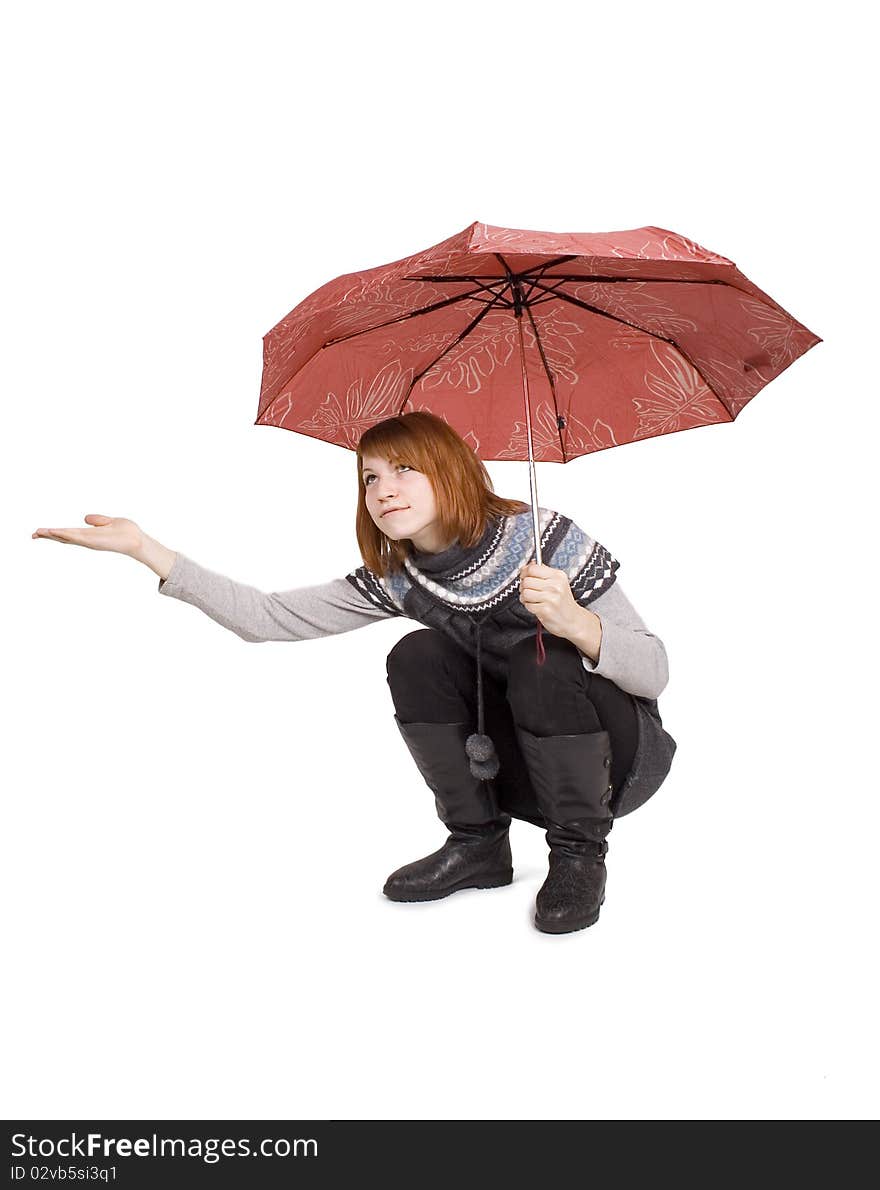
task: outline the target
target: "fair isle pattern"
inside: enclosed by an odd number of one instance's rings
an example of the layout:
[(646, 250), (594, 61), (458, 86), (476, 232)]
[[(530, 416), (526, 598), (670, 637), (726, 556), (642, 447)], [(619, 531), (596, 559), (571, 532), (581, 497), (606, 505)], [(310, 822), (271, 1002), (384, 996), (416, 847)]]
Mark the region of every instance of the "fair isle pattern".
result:
[(587, 562), (579, 571), (576, 579), (571, 581), (572, 592), (575, 599), (581, 606), (586, 606), (613, 583), (619, 563), (600, 543), (595, 542)]
[(552, 566), (567, 573), (575, 600), (585, 606), (614, 583), (619, 563), (604, 546), (594, 541), (572, 521), (569, 528), (552, 557)]
[(365, 566), (361, 566), (346, 577), (349, 582), (367, 599), (375, 606), (392, 615), (397, 616), (405, 614), (402, 603), (398, 606), (390, 596), (382, 579)]
[(505, 519), (500, 518), (494, 535), (483, 554), (472, 563), (451, 576), (449, 581), (453, 582), (462, 580), (472, 573), (478, 570), (488, 562), (491, 556), (498, 548), (505, 530)]
[[(439, 582), (423, 573), (407, 558), (402, 571), (380, 577), (363, 566), (346, 576), (359, 592), (377, 607), (396, 615), (406, 615), (405, 600), (410, 591), (417, 587), (434, 602), (472, 617), (483, 617), (519, 597), (519, 569), (534, 557), (534, 537), (531, 510), (501, 519), (491, 545), (477, 561)], [(577, 603), (585, 606), (613, 584), (619, 564), (605, 547), (594, 541), (570, 519), (552, 510), (539, 508), (539, 524), (544, 564), (565, 572)]]
[[(531, 511), (502, 518), (502, 529), (494, 548), (478, 569), (466, 567), (458, 580), (446, 577), (439, 583), (425, 575), (408, 559), (404, 563), (409, 579), (440, 603), (470, 615), (481, 615), (505, 604), (519, 592), (518, 568), (530, 560), (534, 553), (534, 533)], [(539, 509), (539, 529), (543, 554), (550, 553), (569, 522), (551, 510)]]

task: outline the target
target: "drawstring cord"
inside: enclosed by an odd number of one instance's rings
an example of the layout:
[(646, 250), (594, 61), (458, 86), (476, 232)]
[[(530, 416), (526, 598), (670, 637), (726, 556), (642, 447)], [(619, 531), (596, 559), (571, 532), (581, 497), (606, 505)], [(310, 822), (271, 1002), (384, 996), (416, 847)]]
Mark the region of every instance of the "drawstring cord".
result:
[[(485, 732), (483, 685), (483, 673), (481, 661), (482, 649), (482, 623), (489, 613), (475, 620), (477, 683), (477, 732), (469, 736), (466, 742), (465, 751), (470, 760), (471, 775), (480, 779), (490, 779), (496, 776), (501, 767), (493, 741)], [(542, 636), (542, 625), (538, 620), (536, 637), (537, 653), (537, 665), (543, 665), (546, 657)]]
[(476, 623), (477, 705), (478, 715), (477, 732), (469, 736), (466, 742), (465, 751), (470, 760), (470, 769), (473, 776), (483, 780), (494, 778), (500, 769), (500, 764), (493, 741), (485, 732), (483, 693), (483, 678), (481, 660), (482, 643), (481, 638), (482, 616)]
[(483, 676), (481, 662), (481, 637), (482, 621), (477, 621), (476, 628), (476, 649), (477, 683), (478, 719), (477, 731), (481, 736), (484, 732)]

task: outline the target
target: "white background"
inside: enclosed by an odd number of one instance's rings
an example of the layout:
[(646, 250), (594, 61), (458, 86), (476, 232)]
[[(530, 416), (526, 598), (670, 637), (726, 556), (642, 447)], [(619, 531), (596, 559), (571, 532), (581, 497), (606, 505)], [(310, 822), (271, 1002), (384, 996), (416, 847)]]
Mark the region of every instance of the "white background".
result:
[[(3, 1115), (24, 1118), (813, 1118), (875, 1115), (877, 854), (875, 528), (877, 195), (868, 177), (876, 63), (857, 5), (741, 5), (728, 16), (699, 4), (600, 6), (546, 3), (196, 4), (21, 5), (4, 18), (3, 546), (5, 582)], [(542, 936), (531, 924), (532, 901), (547, 868), (543, 834), (514, 823), (515, 884), (420, 906), (392, 905), (380, 892), (389, 871), (438, 847), (446, 834), (393, 722), (383, 660), (408, 620), (309, 643), (249, 645), (188, 605), (158, 596), (156, 575), (130, 559), (30, 537), (36, 526), (79, 526), (88, 512), (131, 517), (158, 540), (229, 576), (269, 591), (326, 581), (356, 566), (354, 454), (303, 436), (255, 425), (264, 333), (325, 280), (412, 254), (478, 221), (527, 229), (600, 232), (659, 224), (726, 256), (824, 341), (763, 390), (735, 421), (538, 468), (540, 503), (567, 513), (620, 559), (619, 583), (669, 652), (671, 677), (659, 707), (680, 751), (657, 797), (611, 832), (607, 900), (597, 926), (569, 937)], [(528, 498), (526, 464), (488, 464), (498, 492)]]

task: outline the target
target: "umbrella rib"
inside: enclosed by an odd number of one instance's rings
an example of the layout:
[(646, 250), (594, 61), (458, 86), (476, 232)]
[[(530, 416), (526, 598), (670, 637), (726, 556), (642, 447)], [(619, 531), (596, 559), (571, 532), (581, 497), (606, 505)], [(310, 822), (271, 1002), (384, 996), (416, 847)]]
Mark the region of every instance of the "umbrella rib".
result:
[(470, 281), (475, 282), (489, 281), (496, 282), (507, 282), (507, 276), (491, 275), (462, 275), (444, 274), (442, 275), (425, 275), (405, 276), (400, 279), (407, 281), (428, 281), (438, 283)]
[(481, 285), (480, 290), (493, 295), (493, 301), (496, 300), (503, 295), (504, 291), (508, 284), (506, 278), (495, 278), (495, 285), (501, 284), (501, 287), (499, 291), (489, 285)]
[[(405, 276), (402, 280), (419, 280), (436, 282), (489, 280), (496, 281), (520, 280), (531, 276), (536, 270), (526, 270), (520, 273), (514, 273), (498, 253), (493, 253), (504, 265), (506, 272), (504, 276), (492, 275), (431, 275)], [(541, 275), (544, 271), (557, 265), (577, 258), (577, 254), (568, 254), (559, 256), (548, 261), (538, 268), (536, 275)]]
[(546, 279), (553, 280), (586, 282), (649, 284), (718, 285), (733, 289), (738, 293), (743, 294), (769, 310), (792, 317), (767, 295), (761, 297), (722, 278), (701, 279), (697, 278), (631, 277), (592, 275), (550, 274)]
[[(537, 275), (533, 278), (529, 278), (529, 283), (530, 287), (528, 293), (524, 294), (524, 304), (531, 302), (531, 295), (537, 286)], [(559, 286), (554, 286), (553, 291)]]
[(488, 302), (467, 327), (463, 329), (457, 337), (429, 364), (418, 373), (414, 374), (398, 412), (399, 416), (408, 402), (415, 384), (451, 350), (458, 343), (468, 334), (501, 298), (501, 292), (495, 296), (492, 302)]
[(376, 323), (356, 331), (329, 339), (321, 345), (321, 349), (346, 341), (351, 338), (383, 328), (419, 315), (425, 314), (469, 298), (489, 287), (480, 286), (475, 290), (433, 303), (426, 307), (413, 310), (381, 323)]
[(549, 381), (556, 419), (556, 425), (563, 465), (568, 461), (562, 435), (562, 430), (555, 386), (555, 379), (549, 367), (539, 333), (529, 305), (525, 305), (525, 308), (532, 326), (542, 362)]
[[(480, 292), (485, 292), (497, 297), (499, 293), (490, 285), (484, 285), (479, 283), (479, 278), (466, 276), (448, 278), (444, 277), (433, 278), (423, 277), (414, 277), (402, 278), (405, 280), (411, 280), (438, 281), (450, 279), (458, 282), (465, 281), (470, 281), (477, 282), (477, 289), (472, 291), (469, 295), (459, 295), (474, 297), (474, 300), (480, 300), (473, 296)], [(501, 294), (508, 285), (507, 278), (501, 277), (489, 278), (497, 285), (501, 285)]]
[(574, 297), (559, 289), (550, 290), (539, 282), (535, 282), (536, 287), (551, 293), (558, 298), (563, 299), (584, 309), (628, 326), (654, 338), (667, 342), (671, 345), (686, 359), (703, 381), (708, 389), (716, 398), (730, 416), (734, 417), (726, 402), (714, 388), (686, 350), (671, 337), (659, 334), (610, 313)]
[(609, 276), (598, 274), (551, 274), (545, 278), (551, 280), (586, 282), (621, 283), (639, 284), (648, 283), (707, 285), (729, 285), (726, 280), (715, 278), (700, 279), (696, 278), (673, 278), (649, 276)]
[[(323, 342), (296, 370), (292, 375), (288, 375), (272, 397), (259, 412), (256, 424), (260, 424), (260, 419), (271, 406), (294, 376), (303, 370), (320, 351), (357, 336), (433, 311), (470, 298), (482, 291), (494, 292), (486, 286), (480, 286), (475, 290), (448, 298), (381, 323), (375, 324), (347, 334)], [(493, 303), (489, 303), (485, 308), (490, 308)], [(505, 279), (495, 278), (496, 281)]]
[(572, 259), (571, 257), (564, 257), (555, 259), (547, 262), (535, 271), (527, 271), (520, 275), (519, 279), (528, 282), (530, 287), (527, 293), (524, 294), (524, 303), (527, 303), (535, 287), (537, 280), (546, 274), (546, 270), (565, 260)]

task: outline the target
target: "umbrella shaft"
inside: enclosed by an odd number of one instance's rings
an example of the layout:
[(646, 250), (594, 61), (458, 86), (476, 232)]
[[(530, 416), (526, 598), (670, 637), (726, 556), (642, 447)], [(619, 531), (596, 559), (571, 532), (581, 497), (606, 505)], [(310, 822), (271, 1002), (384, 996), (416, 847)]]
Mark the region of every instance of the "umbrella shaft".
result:
[(531, 458), (529, 463), (530, 475), (530, 486), (533, 520), (533, 525), (535, 544), (535, 558), (537, 563), (542, 565), (542, 558), (538, 512), (538, 507), (537, 488), (535, 474), (534, 462)]
[[(537, 487), (534, 463), (528, 380), (522, 325), (522, 313), (518, 302), (515, 314), (518, 331), (525, 410), (525, 420), (527, 435), (531, 502), (532, 508), (535, 554), (535, 559), (538, 564), (542, 564), (542, 554), (541, 550)], [(519, 287), (517, 283), (515, 291), (519, 297)]]

